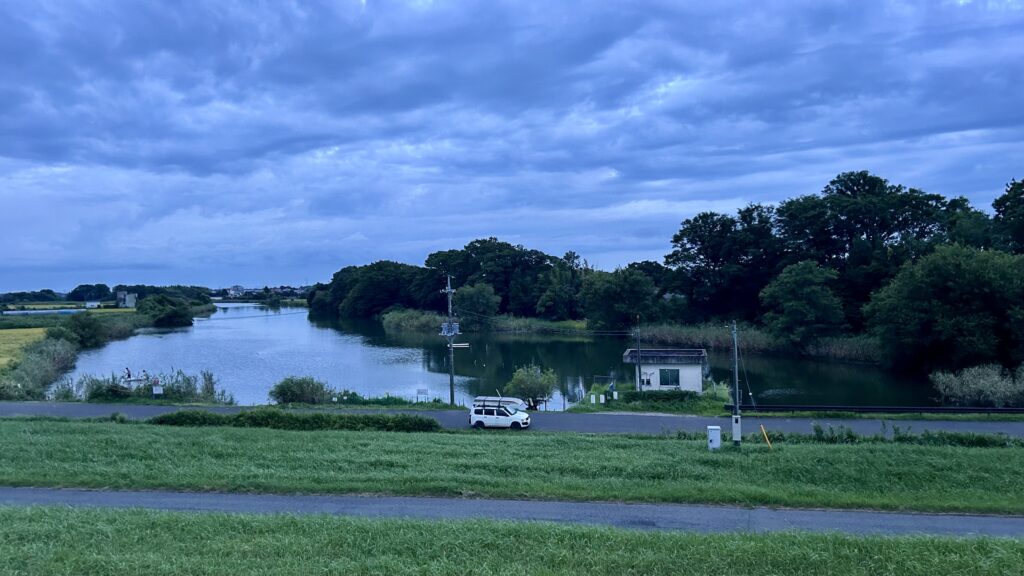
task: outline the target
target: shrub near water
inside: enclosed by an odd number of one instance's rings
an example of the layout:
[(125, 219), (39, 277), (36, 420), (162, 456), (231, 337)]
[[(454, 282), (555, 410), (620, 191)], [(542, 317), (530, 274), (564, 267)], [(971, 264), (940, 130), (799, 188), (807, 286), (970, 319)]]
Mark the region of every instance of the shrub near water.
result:
[(433, 432), (441, 429), (440, 425), (435, 419), (412, 415), (366, 414), (292, 413), (274, 409), (258, 409), (230, 415), (225, 415), (202, 411), (181, 411), (158, 416), (149, 420), (150, 424), (177, 426), (225, 426), (249, 428), (267, 428), (302, 431), (331, 430), (419, 432)]
[(998, 365), (991, 364), (968, 368), (958, 372), (936, 372), (930, 375), (931, 382), (944, 401), (951, 401), (959, 405), (974, 406), (991, 406), (998, 407), (1018, 405), (1024, 405), (1024, 366), (1018, 367), (1016, 375)]
[(325, 384), (311, 377), (288, 377), (273, 386), (269, 393), (270, 399), (279, 404), (318, 404), (330, 402), (338, 393)]

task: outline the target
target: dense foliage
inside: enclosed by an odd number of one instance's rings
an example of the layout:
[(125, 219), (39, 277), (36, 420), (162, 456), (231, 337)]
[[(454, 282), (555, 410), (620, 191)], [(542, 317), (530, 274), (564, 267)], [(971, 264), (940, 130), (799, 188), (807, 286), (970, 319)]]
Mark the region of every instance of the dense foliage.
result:
[(17, 303), (48, 302), (54, 302), (62, 300), (62, 296), (54, 291), (49, 289), (44, 289), (39, 291), (23, 292), (13, 292), (0, 294), (0, 304)]
[(557, 383), (557, 376), (553, 369), (543, 370), (538, 366), (532, 364), (517, 369), (514, 373), (512, 379), (504, 386), (503, 393), (508, 396), (521, 398), (525, 401), (530, 409), (537, 409), (539, 405), (549, 399)]
[(188, 300), (169, 296), (164, 294), (154, 294), (140, 300), (137, 306), (138, 312), (151, 318), (154, 326), (164, 328), (193, 326), (192, 310)]
[(393, 414), (345, 414), (288, 412), (270, 408), (243, 411), (235, 414), (219, 414), (203, 411), (180, 411), (153, 417), (148, 422), (152, 424), (178, 426), (227, 426), (247, 428), (266, 428), (302, 431), (333, 430), (368, 431), (429, 432), (435, 432), (442, 429), (436, 419), (415, 415)]
[[(915, 345), (909, 356), (889, 358), (901, 369), (923, 371), (996, 361), (1012, 367), (1023, 359), (1019, 349), (1020, 306), (1009, 305), (997, 314), (995, 302), (1011, 302), (1024, 271), (1004, 258), (1024, 252), (1024, 182), (1013, 180), (993, 203), (994, 216), (972, 207), (965, 197), (950, 198), (899, 185), (864, 171), (840, 173), (818, 193), (794, 197), (774, 206), (753, 203), (732, 214), (705, 212), (683, 220), (663, 263), (643, 260), (611, 272), (595, 271), (573, 251), (560, 258), (491, 238), (476, 240), (459, 249), (431, 253), (422, 267), (386, 262), (344, 268), (327, 284), (317, 284), (307, 297), (312, 313), (325, 316), (373, 317), (395, 306), (443, 313), (445, 276), (451, 274), (457, 297), (455, 311), (467, 329), (492, 327), (486, 316), (509, 315), (559, 320), (586, 318), (590, 330), (630, 330), (638, 323), (696, 324), (736, 319), (765, 329), (796, 352), (816, 353), (837, 336), (858, 341), (876, 333), (891, 351), (913, 343), (913, 330), (924, 330), (924, 345)], [(958, 322), (928, 323), (922, 315), (912, 329), (898, 328), (895, 314), (904, 300), (923, 315), (928, 306), (914, 301), (916, 292), (936, 296), (937, 311), (953, 310), (955, 293), (970, 302)], [(929, 273), (903, 272), (942, 247), (957, 246), (960, 263), (948, 253), (927, 264)], [(497, 310), (483, 298), (458, 297), (462, 290), (477, 296), (493, 289)], [(993, 300), (967, 292), (996, 289)], [(993, 265), (998, 267), (971, 279), (962, 276)], [(985, 277), (996, 284), (978, 284)], [(900, 285), (890, 288), (901, 274)]]
[(326, 384), (311, 377), (287, 377), (273, 386), (269, 392), (269, 398), (279, 404), (315, 404), (328, 403), (338, 396), (338, 392), (330, 388)]
[(802, 350), (818, 337), (838, 333), (844, 322), (842, 305), (832, 288), (838, 274), (834, 270), (822, 267), (813, 261), (807, 260), (788, 266), (761, 291), (760, 299), (767, 310), (763, 316), (764, 325), (776, 337), (787, 341)]
[(958, 369), (973, 365), (994, 362), (1015, 366), (1024, 360), (1024, 256), (1013, 256), (997, 251), (983, 251), (957, 246), (943, 246), (919, 261), (903, 268), (892, 282), (877, 292), (872, 302), (865, 309), (870, 325), (882, 342), (893, 363), (904, 363), (919, 370)]

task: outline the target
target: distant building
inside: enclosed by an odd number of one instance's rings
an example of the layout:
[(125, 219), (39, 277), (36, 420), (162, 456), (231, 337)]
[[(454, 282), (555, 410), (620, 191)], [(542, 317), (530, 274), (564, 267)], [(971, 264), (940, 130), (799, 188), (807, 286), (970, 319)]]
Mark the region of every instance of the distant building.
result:
[(241, 297), (245, 295), (247, 291), (244, 287), (239, 285), (235, 285), (227, 289), (228, 297), (233, 298)]
[(85, 304), (85, 308), (88, 309), (96, 309), (100, 308), (101, 302), (99, 301), (86, 301)]
[[(701, 393), (703, 389), (703, 379), (710, 374), (706, 350), (702, 349), (641, 349), (639, 356), (641, 390), (687, 390)], [(623, 362), (629, 364), (637, 364), (637, 349), (627, 349), (623, 355)]]
[(126, 291), (119, 291), (116, 293), (117, 301), (117, 308), (135, 308), (137, 301), (137, 293), (129, 293)]

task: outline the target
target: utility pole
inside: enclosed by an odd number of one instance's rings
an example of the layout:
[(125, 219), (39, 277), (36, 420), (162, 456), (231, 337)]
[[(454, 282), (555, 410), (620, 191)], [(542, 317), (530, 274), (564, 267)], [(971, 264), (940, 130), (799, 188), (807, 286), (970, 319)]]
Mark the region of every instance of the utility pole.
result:
[(637, 340), (636, 376), (636, 389), (638, 392), (642, 391), (642, 387), (641, 350), (640, 320), (640, 315), (637, 315), (637, 328), (636, 330)]
[(440, 292), (447, 294), (448, 306), (448, 311), (447, 322), (443, 323), (440, 335), (444, 336), (447, 340), (448, 352), (450, 396), (450, 405), (455, 406), (454, 365), (454, 338), (459, 332), (459, 327), (458, 323), (453, 322), (452, 296), (455, 291), (451, 286), (451, 275), (447, 275), (447, 287)]
[(741, 423), (740, 406), (741, 398), (740, 393), (738, 372), (739, 368), (738, 357), (738, 340), (736, 323), (734, 320), (732, 324), (733, 354), (734, 405), (732, 427), (733, 444), (738, 447), (741, 443)]

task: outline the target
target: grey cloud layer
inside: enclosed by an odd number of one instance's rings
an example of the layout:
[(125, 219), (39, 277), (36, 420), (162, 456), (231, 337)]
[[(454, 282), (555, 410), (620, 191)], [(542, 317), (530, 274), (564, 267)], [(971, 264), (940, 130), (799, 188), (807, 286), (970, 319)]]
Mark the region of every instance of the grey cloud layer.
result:
[(895, 181), (950, 195), (966, 195), (983, 207), (1023, 165), (1024, 10), (1019, 2), (746, 2), (740, 3), (620, 2), (376, 2), (345, 2), (5, 3), (0, 11), (0, 197), (7, 212), (2, 240), (14, 248), (0, 265), (0, 290), (72, 285), (80, 281), (150, 281), (160, 269), (182, 281), (213, 284), (316, 281), (341, 265), (385, 258), (419, 262), (427, 252), (491, 234), (554, 252), (575, 249), (603, 267), (662, 255), (679, 220), (703, 209), (730, 210), (749, 201), (773, 201), (818, 190), (839, 170), (870, 169)]

